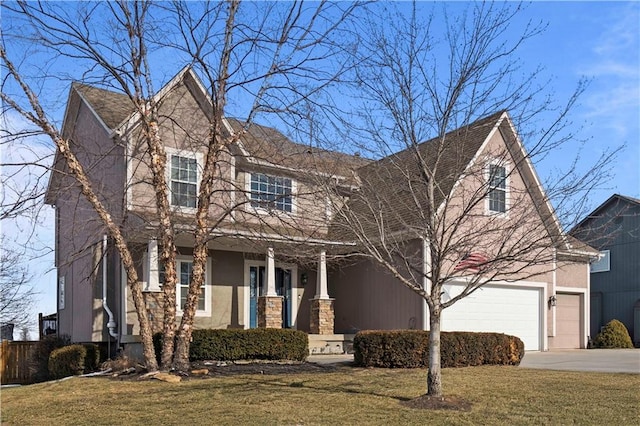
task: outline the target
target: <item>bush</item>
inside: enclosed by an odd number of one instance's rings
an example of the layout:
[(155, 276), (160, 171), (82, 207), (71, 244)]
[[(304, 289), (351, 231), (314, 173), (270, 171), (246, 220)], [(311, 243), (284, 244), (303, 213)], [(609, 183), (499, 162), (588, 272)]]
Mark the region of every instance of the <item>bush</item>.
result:
[[(357, 365), (368, 367), (403, 368), (419, 368), (428, 366), (429, 342), (429, 332), (418, 330), (396, 330), (394, 331), (365, 331), (357, 333), (354, 339), (354, 360)], [(524, 355), (524, 345), (520, 339), (514, 336), (497, 333), (441, 332), (441, 367), (454, 367), (473, 366), (487, 364), (512, 365), (518, 365)]]
[(69, 336), (63, 335), (60, 336), (50, 335), (45, 337), (36, 344), (30, 363), (33, 374), (33, 378), (35, 382), (41, 382), (49, 380), (49, 357), (53, 350), (70, 344), (70, 340)]
[(99, 345), (94, 344), (90, 343), (87, 343), (82, 345), (84, 346), (86, 351), (86, 355), (84, 361), (84, 373), (96, 371), (99, 369), (101, 362), (101, 349)]
[(70, 376), (83, 374), (85, 366), (85, 359), (87, 356), (87, 350), (85, 346), (79, 344), (75, 344), (53, 350), (51, 353), (48, 364), (50, 379), (57, 379)]
[(634, 347), (627, 329), (623, 323), (615, 319), (608, 322), (594, 340), (593, 345), (596, 348), (632, 348)]
[[(226, 360), (230, 361), (244, 359), (279, 360), (294, 360), (301, 361), (305, 360), (308, 354), (308, 335), (301, 331), (286, 329), (271, 329), (259, 328), (246, 330), (236, 329), (208, 329), (194, 330), (190, 347), (190, 361), (205, 360)], [(161, 350), (162, 340), (162, 334), (157, 332), (154, 336), (154, 344), (158, 359)]]

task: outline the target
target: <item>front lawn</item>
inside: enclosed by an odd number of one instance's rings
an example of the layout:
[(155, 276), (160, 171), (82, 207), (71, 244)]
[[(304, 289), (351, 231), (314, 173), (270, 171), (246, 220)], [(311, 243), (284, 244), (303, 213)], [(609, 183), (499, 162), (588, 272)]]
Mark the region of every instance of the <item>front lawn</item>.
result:
[(271, 375), (266, 374), (223, 376), (185, 381), (176, 384), (154, 381), (121, 381), (104, 378), (78, 378), (1, 390), (1, 424), (16, 425), (83, 425), (124, 424), (131, 425), (202, 424), (207, 425), (234, 424), (386, 424), (611, 424), (640, 424), (640, 375), (531, 370), (514, 367), (488, 366), (443, 370), (445, 393), (468, 399), (473, 405), (471, 412), (433, 411), (411, 409), (401, 406), (398, 402), (416, 397), (425, 390), (426, 370), (339, 368), (330, 372)]

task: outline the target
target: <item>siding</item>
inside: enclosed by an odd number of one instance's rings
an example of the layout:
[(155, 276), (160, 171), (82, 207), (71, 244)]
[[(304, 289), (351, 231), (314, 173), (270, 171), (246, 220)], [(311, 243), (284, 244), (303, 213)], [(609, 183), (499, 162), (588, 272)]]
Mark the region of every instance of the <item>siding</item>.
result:
[(602, 210), (583, 225), (581, 232), (581, 239), (601, 251), (610, 250), (610, 271), (591, 273), (591, 291), (593, 296), (600, 299), (601, 303), (592, 303), (591, 308), (591, 336), (595, 337), (602, 326), (613, 319), (617, 319), (624, 323), (632, 337), (634, 336), (633, 306), (640, 298), (640, 206), (614, 197)]
[(356, 330), (377, 329), (401, 329), (414, 328), (421, 329), (423, 299), (401, 284), (370, 261), (362, 259), (356, 263), (338, 267), (332, 271), (329, 277), (329, 295), (335, 299), (335, 333), (349, 333)]

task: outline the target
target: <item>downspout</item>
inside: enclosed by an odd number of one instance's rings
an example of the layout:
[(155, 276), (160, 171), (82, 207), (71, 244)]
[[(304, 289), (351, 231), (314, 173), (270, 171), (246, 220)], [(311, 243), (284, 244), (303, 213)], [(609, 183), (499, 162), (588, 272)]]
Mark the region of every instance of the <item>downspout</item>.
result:
[(104, 309), (108, 315), (108, 319), (107, 326), (109, 333), (109, 335), (117, 340), (118, 339), (118, 335), (115, 330), (117, 326), (113, 316), (112, 312), (108, 306), (107, 301), (107, 236), (106, 233), (103, 237), (102, 247), (103, 259), (102, 271), (103, 297), (102, 301)]

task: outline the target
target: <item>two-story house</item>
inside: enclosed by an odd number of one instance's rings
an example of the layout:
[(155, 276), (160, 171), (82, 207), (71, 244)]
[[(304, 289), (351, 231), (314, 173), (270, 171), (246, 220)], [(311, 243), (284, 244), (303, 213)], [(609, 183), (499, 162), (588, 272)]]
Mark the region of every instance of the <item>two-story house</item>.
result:
[[(344, 153), (320, 150), (292, 142), (275, 129), (258, 125), (243, 130), (240, 120), (224, 119), (227, 133), (243, 132), (236, 143), (220, 155), (218, 180), (209, 214), (212, 225), (205, 279), (196, 315), (196, 328), (290, 327), (325, 337), (322, 344), (342, 343), (344, 335), (363, 329), (419, 328), (427, 324), (424, 300), (377, 269), (373, 262), (359, 258), (357, 242), (335, 230), (332, 199), (318, 185), (318, 177), (331, 178), (344, 200), (358, 185), (358, 173), (376, 166), (371, 161)], [(139, 136), (138, 117), (126, 95), (82, 84), (72, 84), (62, 129), (95, 185), (96, 192), (124, 231), (137, 263), (148, 311), (157, 328), (161, 320), (160, 298), (164, 272), (158, 262), (158, 229), (146, 144)], [(58, 280), (58, 333), (70, 335), (73, 341), (110, 341), (122, 346), (138, 341), (138, 322), (118, 254), (104, 234), (104, 228), (57, 156), (45, 202), (55, 207), (56, 261)], [(574, 249), (565, 238), (552, 270), (541, 271), (535, 280), (494, 283), (458, 303), (444, 319), (443, 330), (497, 331), (521, 336), (528, 350), (545, 350), (556, 347), (585, 347), (587, 342), (589, 278), (589, 260), (592, 253)], [(195, 206), (208, 128), (206, 111), (211, 102), (194, 72), (187, 67), (156, 94), (161, 117), (159, 124), (167, 153), (167, 178), (177, 235), (177, 269), (179, 277), (176, 301), (179, 316), (190, 278)], [(520, 144), (505, 111), (468, 125), (475, 142), (468, 149), (468, 162), (476, 161), (482, 151), (509, 144)], [(539, 211), (533, 204), (545, 198), (531, 164), (523, 161), (508, 186), (530, 192), (531, 215)], [(493, 208), (508, 208), (508, 187), (493, 190)], [(444, 190), (466, 185), (464, 180), (454, 178), (441, 183)], [(333, 254), (350, 254), (347, 264), (336, 261)], [(455, 292), (456, 282), (448, 290)]]
[(598, 334), (603, 326), (613, 319), (619, 320), (626, 326), (635, 345), (640, 345), (640, 200), (618, 194), (614, 194), (584, 218), (570, 233), (600, 251), (600, 258), (591, 264), (590, 332), (592, 339)]

